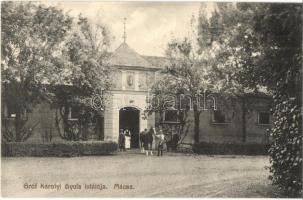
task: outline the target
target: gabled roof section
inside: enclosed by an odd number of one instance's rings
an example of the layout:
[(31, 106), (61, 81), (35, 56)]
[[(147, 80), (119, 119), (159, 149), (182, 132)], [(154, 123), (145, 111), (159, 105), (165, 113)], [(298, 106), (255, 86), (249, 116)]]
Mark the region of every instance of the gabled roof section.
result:
[(163, 68), (162, 69), (170, 65), (169, 59), (165, 58), (167, 57), (151, 56), (141, 56), (145, 59), (155, 67), (159, 68)]
[(136, 67), (153, 68), (153, 65), (145, 59), (140, 55), (130, 48), (127, 44), (128, 43), (122, 43), (113, 53), (109, 61), (109, 62), (111, 65), (120, 66), (128, 66), (132, 67), (132, 66)]

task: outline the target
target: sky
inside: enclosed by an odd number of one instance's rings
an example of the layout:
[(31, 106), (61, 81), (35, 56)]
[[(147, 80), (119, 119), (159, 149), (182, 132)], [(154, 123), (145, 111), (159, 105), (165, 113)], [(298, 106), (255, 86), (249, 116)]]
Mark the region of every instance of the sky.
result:
[[(111, 49), (112, 50), (116, 49), (123, 41), (123, 26), (124, 18), (127, 18), (126, 23), (126, 41), (129, 46), (141, 55), (160, 56), (164, 56), (165, 50), (169, 41), (174, 38), (182, 38), (188, 36), (190, 30), (190, 21), (193, 15), (198, 16), (200, 6), (200, 2), (52, 2), (51, 4), (69, 13), (70, 16), (77, 17), (80, 13), (94, 22), (101, 22), (105, 24), (110, 31), (113, 38)], [(203, 3), (211, 9), (211, 3)]]

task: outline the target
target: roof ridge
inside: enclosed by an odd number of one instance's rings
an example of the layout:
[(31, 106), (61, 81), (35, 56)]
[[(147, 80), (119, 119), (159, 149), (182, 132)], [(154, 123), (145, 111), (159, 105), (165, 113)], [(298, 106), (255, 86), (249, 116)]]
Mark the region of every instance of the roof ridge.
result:
[(151, 63), (138, 53), (134, 50), (125, 42), (124, 42), (120, 44), (120, 45), (113, 53), (112, 57), (111, 58), (111, 62), (113, 65), (126, 66), (136, 66), (147, 67), (151, 67), (153, 66), (152, 63)]

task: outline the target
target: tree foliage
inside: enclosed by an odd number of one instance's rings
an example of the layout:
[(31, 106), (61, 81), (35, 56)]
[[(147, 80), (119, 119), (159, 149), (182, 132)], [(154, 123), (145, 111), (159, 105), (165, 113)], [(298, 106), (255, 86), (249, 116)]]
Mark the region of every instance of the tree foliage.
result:
[(289, 196), (297, 195), (302, 192), (302, 128), (301, 123), (302, 117), (300, 113), (302, 105), (301, 97), (302, 83), (302, 72), (301, 68), (302, 64), (302, 5), (296, 4), (278, 4), (218, 3), (217, 8), (223, 24), (223, 31), (220, 31), (220, 38), (214, 39), (221, 47), (221, 52), (218, 56), (218, 61), (226, 68), (235, 70), (227, 70), (233, 73), (228, 75), (228, 80), (225, 85), (231, 84), (239, 86), (237, 91), (251, 90), (256, 91), (263, 87), (268, 94), (272, 94), (274, 99), (273, 113), (274, 117), (274, 122), (273, 127), (270, 132), (273, 138), (273, 143), (270, 150), (272, 179), (274, 184), (278, 185)]
[[(73, 140), (86, 139), (86, 135), (88, 124), (94, 120), (96, 123), (100, 123), (99, 117), (102, 111), (101, 107), (95, 109), (92, 101), (97, 100), (100, 105), (104, 100), (104, 95), (110, 87), (110, 71), (107, 65), (108, 52), (108, 48), (110, 44), (110, 40), (109, 33), (104, 25), (100, 24), (95, 24), (80, 15), (72, 30), (66, 40), (64, 54), (66, 61), (62, 63), (61, 70), (67, 73), (61, 73), (62, 75), (59, 79), (66, 85), (72, 85), (71, 89), (56, 87), (55, 92), (55, 103), (59, 106), (60, 119), (57, 118), (57, 125), (61, 120), (63, 123), (63, 133), (59, 128), (62, 138), (69, 140)], [(78, 124), (75, 124), (68, 120), (70, 105), (76, 105), (80, 111)]]
[[(175, 103), (178, 104), (187, 104), (187, 106), (180, 106), (184, 108), (183, 112), (193, 111), (194, 115), (194, 139), (195, 143), (199, 143), (200, 127), (199, 128), (200, 122), (201, 107), (202, 103), (199, 98), (210, 93), (217, 93), (222, 90), (222, 85), (216, 83), (222, 81), (220, 77), (213, 73), (214, 72), (212, 68), (216, 62), (215, 57), (218, 50), (216, 45), (211, 43), (212, 37), (212, 26), (217, 26), (216, 21), (210, 21), (203, 14), (199, 18), (199, 23), (200, 29), (198, 29), (198, 34), (201, 34), (201, 38), (194, 34), (195, 30), (192, 30), (192, 37), (172, 40), (168, 45), (166, 52), (167, 57), (169, 60), (169, 64), (163, 72), (167, 74), (157, 83), (155, 85), (152, 92), (157, 95), (158, 98), (165, 102), (165, 95), (163, 96), (166, 92), (177, 97)], [(181, 95), (185, 97), (183, 102), (179, 101)]]
[(9, 100), (16, 111), (15, 126), (16, 141), (21, 141), (26, 119), (23, 117), (26, 111), (30, 111), (36, 104), (47, 97), (45, 84), (51, 81), (47, 78), (53, 75), (57, 57), (55, 52), (59, 51), (60, 45), (63, 41), (67, 33), (71, 27), (72, 20), (61, 11), (53, 7), (38, 6), (32, 3), (10, 2), (3, 2), (1, 9), (2, 40), (1, 49), (2, 56), (1, 60), (2, 74), (2, 81), (4, 98)]
[[(254, 72), (260, 74), (260, 82), (269, 88), (274, 91), (274, 96), (275, 104), (273, 109), (274, 117), (274, 125), (271, 131), (273, 138), (273, 143), (270, 150), (272, 179), (274, 184), (278, 185), (288, 196), (298, 196), (302, 195), (302, 116), (301, 112), (302, 106), (302, 16), (302, 5), (296, 4), (290, 4), (286, 5), (278, 4), (274, 4), (258, 8), (255, 20), (254, 30), (259, 34), (259, 38), (263, 48), (261, 56), (260, 68), (254, 69)], [(266, 13), (265, 17), (262, 13)]]
[(274, 126), (271, 130), (271, 134), (274, 139), (273, 143), (269, 151), (271, 157), (270, 161), (272, 166), (271, 166), (270, 170), (272, 174), (270, 178), (286, 195), (292, 197), (299, 196), (302, 189), (302, 126), (301, 121), (302, 123), (301, 109), (294, 98), (288, 98), (287, 96), (283, 95), (276, 94), (274, 97), (275, 101), (274, 110), (274, 118), (275, 116)]
[[(4, 98), (15, 108), (16, 112), (15, 123), (16, 141), (21, 141), (29, 131), (26, 131), (24, 127), (26, 123), (25, 113), (30, 111), (34, 106), (46, 100), (59, 108), (56, 114), (60, 113), (61, 119), (56, 118), (59, 125), (63, 121), (64, 130), (62, 133), (63, 138), (75, 140), (79, 139), (79, 133), (84, 131), (89, 123), (96, 118), (96, 112), (92, 107), (92, 102), (90, 98), (95, 98), (95, 103), (102, 104), (104, 95), (110, 86), (110, 73), (107, 67), (106, 59), (108, 55), (107, 50), (110, 43), (110, 38), (106, 27), (101, 24), (95, 24), (80, 15), (77, 22), (57, 8), (36, 3), (12, 2), (3, 2), (1, 19), (2, 21), (2, 47), (1, 45), (2, 57), (1, 63), (2, 71), (2, 81)], [(76, 105), (80, 111), (80, 118), (77, 126), (73, 125), (69, 126), (70, 105)], [(79, 131), (79, 126), (83, 131)]]

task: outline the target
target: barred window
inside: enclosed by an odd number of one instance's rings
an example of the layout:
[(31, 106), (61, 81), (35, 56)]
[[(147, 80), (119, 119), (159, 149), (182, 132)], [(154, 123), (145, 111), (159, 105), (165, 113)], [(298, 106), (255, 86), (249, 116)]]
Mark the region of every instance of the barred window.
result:
[(164, 114), (164, 121), (171, 122), (178, 122), (178, 111), (176, 110), (166, 110)]
[(268, 112), (259, 112), (258, 115), (258, 124), (262, 125), (266, 125), (270, 124), (270, 113)]
[(16, 116), (16, 107), (10, 103), (7, 103), (7, 113), (6, 117), (9, 118), (15, 118)]
[(69, 119), (79, 119), (80, 113), (80, 108), (77, 106), (71, 106), (70, 108), (70, 112)]
[(184, 113), (182, 112), (177, 111), (179, 110), (166, 110), (164, 113), (164, 119), (162, 119), (166, 122), (180, 122), (180, 118), (181, 120), (181, 122), (183, 117), (184, 119)]
[(224, 112), (220, 110), (214, 110), (213, 115), (213, 123), (227, 123), (227, 118), (225, 112)]
[[(6, 118), (15, 119), (16, 117), (17, 109), (15, 105), (12, 105), (14, 104), (10, 102), (6, 102), (5, 104), (4, 102), (4, 108), (3, 113), (4, 118)], [(20, 117), (23, 119), (25, 119), (28, 117), (27, 113), (28, 115), (28, 110), (24, 110)]]

